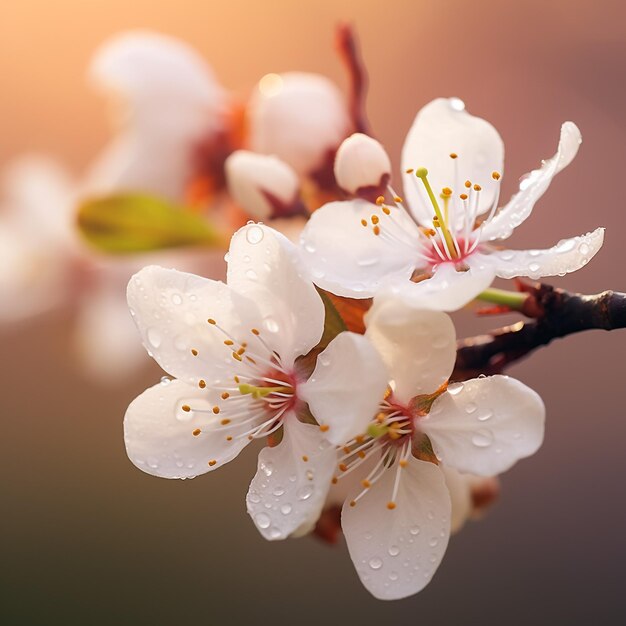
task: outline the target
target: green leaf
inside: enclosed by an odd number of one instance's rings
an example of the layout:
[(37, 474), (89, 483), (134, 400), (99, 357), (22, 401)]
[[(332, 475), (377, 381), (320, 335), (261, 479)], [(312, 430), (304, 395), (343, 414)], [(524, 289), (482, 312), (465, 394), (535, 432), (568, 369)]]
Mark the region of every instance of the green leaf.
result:
[(103, 252), (114, 253), (142, 252), (180, 247), (201, 246), (212, 248), (227, 247), (227, 241), (223, 233), (210, 224), (205, 218), (184, 208), (157, 197), (135, 193), (124, 193), (85, 200), (78, 208), (77, 221), (79, 230), (89, 243)]

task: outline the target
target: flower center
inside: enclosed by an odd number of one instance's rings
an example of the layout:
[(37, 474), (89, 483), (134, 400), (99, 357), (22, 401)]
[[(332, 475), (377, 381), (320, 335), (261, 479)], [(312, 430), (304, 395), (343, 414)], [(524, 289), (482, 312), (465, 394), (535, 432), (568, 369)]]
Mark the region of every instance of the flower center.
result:
[[(210, 317), (207, 322), (226, 338), (222, 342), (230, 352), (234, 362), (231, 375), (225, 377), (225, 382), (212, 386), (212, 391), (220, 391), (221, 402), (209, 409), (183, 405), (182, 411), (210, 414), (206, 425), (193, 431), (192, 436), (223, 434), (227, 442), (235, 442), (243, 438), (253, 439), (269, 436), (281, 427), (285, 414), (294, 407), (297, 399), (296, 390), (297, 380), (294, 372), (284, 366), (278, 353), (272, 350), (256, 328), (251, 329), (249, 341), (239, 342)], [(203, 358), (198, 350), (192, 349), (192, 355), (197, 358)], [(207, 383), (201, 379), (198, 384), (201, 389), (207, 388)], [(209, 465), (213, 467), (218, 461), (210, 459)]]

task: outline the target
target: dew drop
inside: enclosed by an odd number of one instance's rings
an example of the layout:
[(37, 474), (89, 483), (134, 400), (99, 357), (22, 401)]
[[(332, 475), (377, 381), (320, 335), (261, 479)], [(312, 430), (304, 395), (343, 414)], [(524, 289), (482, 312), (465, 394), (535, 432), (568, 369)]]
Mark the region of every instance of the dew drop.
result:
[(458, 395), (463, 389), (464, 385), (461, 381), (456, 383), (452, 383), (452, 384), (448, 386), (447, 390), (450, 394), (454, 395)]
[(259, 528), (264, 529), (270, 528), (271, 520), (270, 518), (267, 514), (263, 513), (258, 513), (255, 518), (257, 524)]
[(471, 402), (466, 405), (465, 410), (468, 414), (472, 414), (473, 413), (477, 410), (477, 406), (475, 403)]
[(489, 409), (481, 409), (477, 415), (477, 419), (482, 422), (486, 421), (492, 418), (493, 417), (493, 413), (494, 412)]
[(260, 496), (256, 493), (250, 493), (248, 497), (249, 501), (255, 504), (259, 503), (261, 500)]
[(578, 248), (578, 250), (582, 255), (586, 255), (589, 254), (590, 250), (589, 245), (586, 243), (581, 243)]
[(516, 254), (512, 251), (506, 250), (502, 252), (501, 252), (500, 256), (502, 260), (507, 261), (512, 260)]
[(278, 485), (275, 489), (274, 487), (273, 494), (276, 496), (281, 496), (285, 493), (285, 489), (283, 487), (279, 486)]
[(400, 549), (397, 545), (393, 545), (389, 547), (388, 551), (391, 557), (392, 556), (396, 556), (400, 553)]
[(279, 326), (277, 322), (272, 318), (267, 318), (264, 320), (264, 324), (266, 328), (269, 332), (275, 333), (279, 331)]
[(183, 301), (183, 299), (181, 295), (177, 293), (176, 293), (171, 296), (172, 303), (176, 305), (181, 305)]
[(389, 574), (389, 578), (391, 581), (395, 581), (398, 580), (398, 573), (394, 571)]
[(246, 234), (246, 238), (249, 243), (254, 245), (257, 244), (263, 240), (264, 235), (263, 231), (259, 226), (253, 225), (248, 228)]
[(383, 564), (383, 562), (380, 558), (376, 557), (374, 557), (370, 559), (369, 564), (370, 568), (374, 570), (377, 570), (381, 568)]
[(165, 386), (170, 384), (171, 383), (171, 379), (167, 376), (163, 376), (160, 380), (161, 385)]
[(264, 473), (267, 477), (271, 476), (273, 471), (273, 466), (271, 462), (262, 462), (260, 466), (260, 468)]
[(540, 269), (540, 264), (534, 262), (529, 264), (529, 270), (532, 272), (538, 272)]
[(305, 243), (304, 248), (307, 252), (312, 253), (316, 252), (316, 248), (314, 244), (310, 242), (306, 242), (308, 243)]
[(281, 533), (276, 527), (272, 527), (270, 530), (269, 534), (271, 539), (277, 539), (281, 537)]
[(490, 446), (493, 443), (494, 437), (493, 433), (489, 430), (485, 429), (480, 430), (476, 431), (472, 438), (472, 442), (476, 447), (483, 448)]
[(160, 332), (155, 328), (149, 328), (147, 332), (147, 338), (149, 343), (152, 347), (156, 349), (160, 346), (162, 342), (162, 338)]
[(306, 485), (302, 487), (297, 491), (297, 496), (299, 500), (306, 500), (311, 497), (312, 494), (314, 490), (313, 486), (309, 485)]
[(248, 279), (253, 281), (258, 279), (258, 275), (255, 270), (251, 269), (247, 269), (249, 270), (246, 270), (245, 274)]
[(285, 504), (280, 507), (280, 512), (284, 515), (288, 515), (292, 510), (292, 506), (289, 504)]
[(420, 532), (420, 527), (418, 526), (414, 526), (409, 529), (410, 534), (415, 536), (419, 534)]

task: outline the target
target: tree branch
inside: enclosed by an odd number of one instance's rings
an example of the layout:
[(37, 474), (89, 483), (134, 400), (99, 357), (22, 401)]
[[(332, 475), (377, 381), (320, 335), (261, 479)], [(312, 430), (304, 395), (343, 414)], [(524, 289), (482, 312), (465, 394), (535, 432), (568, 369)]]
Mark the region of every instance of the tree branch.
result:
[(594, 329), (613, 330), (626, 327), (626, 294), (610, 291), (594, 295), (573, 294), (561, 289), (542, 284), (529, 288), (529, 303), (523, 309), (536, 319), (526, 322), (522, 321), (493, 331), (487, 334), (458, 341), (457, 358), (452, 380), (464, 380), (483, 374), (490, 375), (500, 373), (507, 367), (554, 340), (582, 331)]

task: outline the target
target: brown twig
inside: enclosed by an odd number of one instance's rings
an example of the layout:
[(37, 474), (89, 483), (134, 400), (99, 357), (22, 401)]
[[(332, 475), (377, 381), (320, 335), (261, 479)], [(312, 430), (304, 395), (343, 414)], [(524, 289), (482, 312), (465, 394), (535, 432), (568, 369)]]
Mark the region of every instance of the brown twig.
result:
[(352, 26), (346, 23), (338, 25), (336, 33), (336, 44), (338, 52), (347, 70), (350, 82), (350, 98), (349, 102), (350, 114), (354, 127), (355, 132), (370, 134), (370, 127), (366, 113), (366, 101), (368, 82), (367, 73), (360, 55), (356, 35)]
[(626, 327), (626, 294), (611, 291), (607, 291), (594, 295), (571, 294), (567, 291), (542, 284), (529, 288), (529, 309), (535, 319), (531, 321), (521, 321), (480, 336), (459, 340), (455, 368), (452, 376), (452, 380), (465, 380), (483, 373), (488, 375), (500, 373), (507, 367), (528, 355), (538, 348), (546, 345), (555, 339), (583, 331), (594, 329), (613, 330)]

